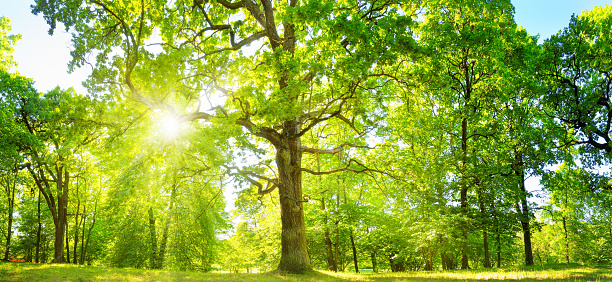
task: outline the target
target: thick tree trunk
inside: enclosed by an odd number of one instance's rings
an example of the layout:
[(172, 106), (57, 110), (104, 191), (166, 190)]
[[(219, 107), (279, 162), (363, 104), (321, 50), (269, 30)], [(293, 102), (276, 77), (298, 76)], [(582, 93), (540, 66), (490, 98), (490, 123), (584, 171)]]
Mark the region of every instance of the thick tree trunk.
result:
[(355, 272), (358, 273), (359, 273), (358, 261), (357, 256), (357, 251), (355, 246), (353, 233), (351, 229), (350, 231), (350, 239), (352, 248), (354, 265), (355, 267)]
[[(13, 217), (14, 207), (15, 196), (16, 184), (16, 178), (13, 181), (12, 185), (10, 185), (10, 178), (9, 180), (10, 175), (6, 175), (7, 179), (7, 187), (6, 187), (8, 207), (8, 222), (7, 231), (4, 260), (8, 260), (9, 259), (12, 234)], [(16, 173), (15, 177), (17, 177)]]
[(42, 229), (41, 214), (41, 195), (40, 190), (38, 194), (37, 209), (37, 218), (38, 222), (37, 233), (36, 250), (35, 255), (35, 263), (39, 263), (40, 261), (40, 253), (41, 233)]
[(286, 133), (277, 148), (276, 160), (280, 180), (279, 191), (282, 233), (281, 236), (281, 256), (278, 269), (282, 271), (297, 272), (302, 272), (311, 270), (310, 260), (307, 249), (305, 226), (303, 208), (303, 203), (301, 173), (301, 167), (302, 151), (300, 138), (298, 137), (291, 139), (284, 137), (285, 136), (293, 136), (297, 134), (300, 128), (298, 123), (294, 121), (288, 121), (284, 123), (283, 130)]

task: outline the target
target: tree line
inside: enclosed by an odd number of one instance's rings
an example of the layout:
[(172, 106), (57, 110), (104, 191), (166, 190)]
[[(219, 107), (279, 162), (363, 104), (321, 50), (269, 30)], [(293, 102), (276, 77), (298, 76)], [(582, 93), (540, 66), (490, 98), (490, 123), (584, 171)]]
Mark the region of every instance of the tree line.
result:
[[(514, 7), (510, 1), (395, 1), (255, 1), (37, 0), (31, 11), (44, 17), (53, 35), (59, 21), (73, 35), (70, 68), (88, 68), (92, 73), (84, 83), (89, 93), (59, 88), (40, 94), (30, 80), (10, 70), (15, 64), (10, 55), (19, 35), (10, 35), (9, 19), (0, 20), (0, 126), (3, 236), (6, 240), (4, 259), (62, 263), (97, 263), (123, 267), (202, 270), (273, 269), (294, 272), (322, 269), (340, 271), (364, 269), (400, 271), (468, 268), (558, 262), (609, 263), (612, 258), (612, 183), (607, 172), (597, 173), (610, 159), (612, 40), (612, 6), (600, 7), (572, 16), (567, 27), (541, 42), (514, 21)], [(235, 209), (226, 213), (223, 191), (237, 187)], [(541, 177), (542, 190), (535, 195), (525, 183), (530, 177)]]

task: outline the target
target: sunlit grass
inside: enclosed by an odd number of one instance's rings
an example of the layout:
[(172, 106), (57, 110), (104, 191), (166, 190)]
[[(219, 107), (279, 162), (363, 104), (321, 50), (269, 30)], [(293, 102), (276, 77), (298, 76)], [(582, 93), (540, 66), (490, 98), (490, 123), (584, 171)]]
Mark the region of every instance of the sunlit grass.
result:
[(612, 267), (606, 266), (554, 265), (527, 267), (512, 267), (497, 269), (488, 269), (418, 272), (388, 273), (369, 273), (365, 274), (347, 273), (337, 273), (325, 271), (315, 271), (300, 275), (275, 272), (256, 274), (241, 273), (237, 274), (188, 272), (157, 270), (123, 269), (104, 267), (65, 265), (18, 263), (5, 262), (0, 264), (0, 281), (471, 281), (478, 280), (503, 281), (612, 281)]

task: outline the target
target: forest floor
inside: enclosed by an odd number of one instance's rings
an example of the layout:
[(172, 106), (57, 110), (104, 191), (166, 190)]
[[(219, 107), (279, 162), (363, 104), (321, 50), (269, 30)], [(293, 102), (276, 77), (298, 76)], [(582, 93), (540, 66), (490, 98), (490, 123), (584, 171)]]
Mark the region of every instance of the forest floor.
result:
[(503, 281), (612, 281), (612, 266), (553, 265), (526, 267), (509, 267), (497, 269), (485, 269), (445, 271), (388, 273), (372, 274), (338, 273), (323, 271), (314, 271), (303, 275), (271, 273), (250, 274), (242, 273), (236, 274), (183, 272), (175, 271), (129, 269), (89, 266), (61, 265), (1, 262), (0, 267), (0, 281), (373, 281), (469, 281), (478, 280)]

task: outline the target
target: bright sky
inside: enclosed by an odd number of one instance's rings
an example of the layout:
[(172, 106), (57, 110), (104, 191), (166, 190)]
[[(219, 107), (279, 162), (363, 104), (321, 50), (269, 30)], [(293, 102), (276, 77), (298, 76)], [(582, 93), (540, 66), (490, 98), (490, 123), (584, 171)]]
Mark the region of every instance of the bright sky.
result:
[[(47, 34), (48, 26), (41, 16), (34, 16), (30, 11), (30, 5), (34, 4), (34, 0), (0, 0), (0, 16), (6, 16), (11, 19), (14, 33), (22, 34), (22, 39), (18, 43), (15, 49), (14, 56), (19, 65), (15, 70), (19, 71), (22, 75), (34, 79), (36, 88), (40, 91), (47, 91), (58, 85), (63, 88), (74, 87), (80, 92), (86, 92), (80, 83), (88, 76), (88, 69), (77, 70), (74, 74), (67, 74), (67, 64), (70, 59), (70, 35), (63, 30), (56, 30), (52, 37)], [(557, 32), (567, 25), (572, 14), (577, 14), (586, 9), (591, 9), (596, 6), (612, 5), (612, 0), (511, 0), (516, 8), (515, 18), (517, 23), (525, 27), (530, 34), (540, 34), (540, 42), (544, 39)]]

